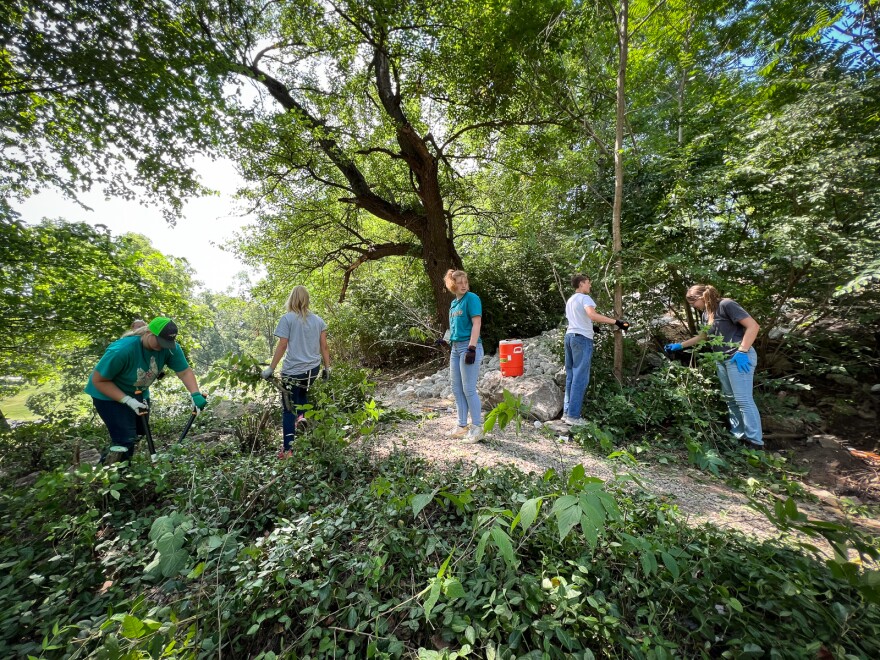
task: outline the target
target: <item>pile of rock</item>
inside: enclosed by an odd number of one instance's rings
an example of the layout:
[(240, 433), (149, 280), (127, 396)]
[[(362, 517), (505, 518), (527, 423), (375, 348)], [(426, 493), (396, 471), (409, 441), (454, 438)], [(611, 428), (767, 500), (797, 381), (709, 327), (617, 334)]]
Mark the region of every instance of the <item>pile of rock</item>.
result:
[[(503, 398), (503, 390), (506, 389), (530, 406), (532, 416), (539, 420), (544, 421), (557, 418), (561, 414), (564, 395), (565, 371), (559, 358), (562, 335), (562, 330), (550, 330), (536, 337), (523, 340), (524, 375), (516, 378), (501, 376), (498, 354), (484, 357), (481, 362), (478, 388), (484, 408), (495, 407)], [(394, 390), (394, 395), (404, 398), (452, 398), (448, 367), (432, 375), (398, 384)]]

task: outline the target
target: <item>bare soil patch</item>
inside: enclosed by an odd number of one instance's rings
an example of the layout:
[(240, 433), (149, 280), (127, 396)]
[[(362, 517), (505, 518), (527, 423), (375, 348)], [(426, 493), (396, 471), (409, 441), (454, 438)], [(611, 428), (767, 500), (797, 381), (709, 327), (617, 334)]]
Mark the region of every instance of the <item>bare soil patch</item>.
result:
[[(558, 425), (536, 427), (530, 422), (524, 422), (519, 433), (512, 423), (505, 430), (496, 429), (481, 442), (475, 443), (447, 437), (457, 425), (453, 401), (444, 399), (394, 399), (392, 386), (381, 387), (377, 394), (386, 406), (405, 409), (419, 416), (418, 420), (401, 421), (382, 431), (376, 440), (375, 451), (382, 456), (396, 450), (407, 452), (436, 464), (439, 469), (461, 462), (479, 466), (512, 465), (527, 473), (543, 474), (549, 468), (563, 473), (578, 464), (583, 464), (587, 474), (606, 480), (618, 473), (629, 473), (636, 477), (648, 492), (676, 504), (691, 525), (711, 524), (719, 528), (734, 529), (762, 540), (779, 537), (779, 530), (760, 512), (752, 507), (747, 496), (711, 475), (689, 467), (675, 466), (640, 465), (634, 468), (584, 450)], [(818, 490), (817, 492), (828, 495), (817, 504), (809, 503), (799, 504), (799, 509), (812, 518), (838, 522), (848, 517), (833, 494)], [(861, 521), (874, 533), (880, 532), (880, 525), (874, 521)]]

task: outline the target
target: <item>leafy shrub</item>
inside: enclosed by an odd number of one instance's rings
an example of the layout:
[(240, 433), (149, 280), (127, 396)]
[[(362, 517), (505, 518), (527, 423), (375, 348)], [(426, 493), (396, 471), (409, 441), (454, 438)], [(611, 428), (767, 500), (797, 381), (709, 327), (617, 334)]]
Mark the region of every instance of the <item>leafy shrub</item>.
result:
[[(0, 582), (0, 652), (6, 655), (125, 657), (207, 657), (222, 652), (234, 657), (414, 657), (621, 657), (810, 656), (824, 648), (835, 656), (874, 657), (880, 653), (877, 575), (840, 556), (829, 567), (789, 546), (754, 541), (734, 533), (685, 526), (673, 507), (639, 491), (626, 476), (603, 484), (579, 466), (566, 474), (526, 475), (512, 468), (476, 469), (454, 464), (442, 472), (404, 453), (378, 459), (347, 444), (351, 434), (377, 423), (378, 413), (371, 401), (346, 414), (328, 391), (314, 394), (313, 429), (296, 442), (297, 459), (279, 462), (269, 455), (238, 454), (234, 442), (194, 445), (155, 466), (136, 461), (129, 470), (81, 468), (77, 473), (49, 472), (28, 493), (2, 492), (0, 563), (8, 573)], [(779, 523), (806, 530), (792, 503), (776, 512)], [(871, 542), (862, 539), (857, 547), (869, 557), (877, 555)], [(835, 529), (844, 546), (849, 537)]]
[(71, 465), (77, 452), (90, 448), (101, 448), (105, 442), (106, 432), (101, 422), (81, 420), (76, 424), (67, 418), (59, 421), (21, 423), (7, 431), (0, 431), (0, 467), (11, 479), (31, 472), (47, 470)]

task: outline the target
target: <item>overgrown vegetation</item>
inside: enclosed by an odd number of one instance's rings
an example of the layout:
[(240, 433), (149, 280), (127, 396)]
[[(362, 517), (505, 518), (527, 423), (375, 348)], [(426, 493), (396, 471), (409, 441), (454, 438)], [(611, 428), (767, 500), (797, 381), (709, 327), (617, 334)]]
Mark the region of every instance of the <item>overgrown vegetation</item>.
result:
[[(658, 361), (658, 349), (674, 335), (694, 334), (699, 322), (683, 300), (687, 285), (706, 280), (741, 303), (761, 325), (756, 393), (762, 414), (799, 430), (832, 430), (852, 419), (876, 426), (880, 372), (880, 97), (876, 0), (775, 0), (771, 2), (410, 2), (208, 2), (13, 2), (0, 8), (0, 323), (0, 396), (51, 382), (27, 401), (34, 420), (10, 428), (0, 409), (0, 653), (10, 657), (533, 657), (880, 657), (876, 542), (843, 524), (809, 521), (795, 505), (804, 490), (788, 457), (731, 446), (711, 365), (699, 360), (694, 368)], [(448, 267), (464, 267), (483, 303), (482, 337), (490, 353), (502, 338), (532, 336), (560, 324), (570, 274), (589, 272), (600, 312), (612, 314), (613, 290), (623, 290), (623, 314), (632, 323), (619, 380), (612, 377), (610, 332), (598, 332), (585, 425), (574, 437), (626, 466), (639, 462), (691, 465), (738, 486), (785, 533), (781, 541), (759, 543), (732, 532), (686, 526), (670, 504), (649, 497), (624, 474), (604, 484), (581, 470), (532, 478), (508, 469), (434, 468), (400, 454), (379, 458), (369, 449), (374, 432), (406, 415), (374, 403), (371, 368), (400, 368), (434, 361), (449, 299), (441, 280)], [(267, 276), (223, 293), (199, 292), (187, 260), (158, 253), (147, 238), (60, 219), (20, 218), (11, 205), (48, 185), (72, 197), (101, 184), (114, 197), (162, 200), (167, 216), (179, 214), (186, 196), (205, 191), (188, 162), (196, 151), (233, 157), (246, 182), (240, 196), (256, 219), (229, 247)], [(100, 353), (135, 317), (174, 316), (185, 350), (212, 401), (186, 443), (177, 442), (189, 403), (174, 377), (155, 387), (153, 427), (163, 458), (105, 469), (79, 463), (83, 453), (107, 442), (81, 390)], [(273, 331), (290, 287), (303, 282), (328, 325), (334, 377), (315, 384), (294, 460), (277, 461), (279, 392), (258, 376), (274, 347)], [(520, 426), (529, 406), (507, 393), (485, 426)], [(238, 92), (240, 83), (263, 89), (264, 96)]]
[[(605, 484), (577, 466), (569, 473), (528, 476), (511, 469), (474, 469), (455, 464), (440, 472), (402, 453), (379, 459), (370, 453), (369, 432), (380, 415), (370, 397), (340, 406), (364, 375), (327, 386), (316, 398), (311, 430), (297, 442), (297, 459), (279, 462), (271, 452), (253, 452), (232, 438), (171, 448), (156, 466), (140, 455), (129, 469), (84, 467), (47, 471), (32, 488), (2, 490), (0, 565), (0, 651), (4, 656), (75, 657), (328, 657), (634, 657), (804, 657), (826, 651), (837, 657), (874, 657), (879, 652), (880, 594), (877, 574), (839, 556), (831, 562), (779, 542), (758, 543), (736, 534), (686, 526), (671, 504), (649, 497), (623, 474)], [(878, 554), (870, 543), (850, 532), (840, 537), (841, 547), (856, 544), (866, 558)], [(791, 502), (776, 512), (782, 523), (798, 525), (798, 511)]]

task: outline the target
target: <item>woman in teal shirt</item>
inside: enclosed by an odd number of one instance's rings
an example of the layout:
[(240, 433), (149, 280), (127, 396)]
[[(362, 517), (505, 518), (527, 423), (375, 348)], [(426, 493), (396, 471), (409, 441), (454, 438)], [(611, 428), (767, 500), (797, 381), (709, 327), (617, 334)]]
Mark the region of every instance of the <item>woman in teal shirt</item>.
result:
[(198, 390), (198, 384), (180, 346), (176, 341), (177, 327), (168, 317), (157, 317), (148, 324), (131, 331), (108, 347), (92, 373), (84, 391), (92, 397), (95, 408), (107, 427), (111, 438), (111, 446), (123, 448), (121, 460), (130, 460), (133, 456), (135, 444), (143, 429), (141, 417), (148, 412), (149, 388), (167, 366), (174, 370), (191, 395), (193, 406), (199, 410), (205, 407), (206, 399)]
[[(458, 414), (458, 426), (449, 435), (453, 438), (462, 438), (467, 437), (473, 442), (478, 442), (483, 436), (482, 426), (481, 403), (476, 389), (480, 363), (484, 353), (480, 336), (482, 312), (481, 302), (478, 296), (469, 290), (468, 275), (463, 271), (450, 269), (445, 276), (446, 288), (456, 296), (450, 306), (449, 318), (451, 355), (450, 360), (450, 378)], [(470, 413), (472, 427), (468, 427), (468, 413)]]

